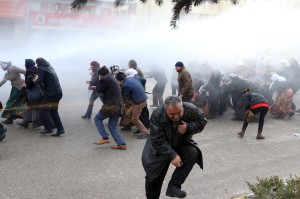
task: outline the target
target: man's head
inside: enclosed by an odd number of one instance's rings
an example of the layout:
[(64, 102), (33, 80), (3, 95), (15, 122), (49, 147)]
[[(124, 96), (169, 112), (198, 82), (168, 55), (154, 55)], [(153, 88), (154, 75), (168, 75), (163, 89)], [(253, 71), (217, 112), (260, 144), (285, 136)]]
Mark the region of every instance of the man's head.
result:
[(182, 101), (180, 97), (178, 96), (173, 95), (168, 97), (167, 97), (164, 102), (164, 106), (166, 113), (166, 114), (171, 121), (176, 122), (181, 121), (179, 120), (183, 117), (184, 111)]
[(131, 68), (136, 69), (137, 67), (137, 62), (136, 61), (132, 59), (133, 60), (130, 60), (128, 64), (129, 68)]
[(40, 67), (41, 65), (44, 66), (50, 66), (50, 63), (48, 61), (41, 57), (38, 57), (35, 62), (36, 62), (37, 67)]
[(94, 72), (95, 72), (100, 68), (100, 64), (96, 61), (92, 61), (90, 64), (90, 69)]
[(28, 69), (29, 69), (35, 66), (35, 61), (31, 59), (25, 59), (25, 68)]
[(111, 74), (112, 73), (114, 75), (115, 75), (121, 70), (123, 69), (117, 64), (116, 64), (110, 67)]
[(106, 75), (110, 73), (108, 68), (107, 68), (105, 65), (101, 67), (98, 72), (100, 78), (98, 79), (100, 79)]
[(175, 68), (177, 72), (179, 72), (183, 70), (184, 69), (184, 65), (183, 62), (179, 61), (175, 64)]
[(126, 78), (126, 74), (122, 72), (118, 72), (115, 77), (120, 85), (121, 84), (122, 84), (125, 78)]

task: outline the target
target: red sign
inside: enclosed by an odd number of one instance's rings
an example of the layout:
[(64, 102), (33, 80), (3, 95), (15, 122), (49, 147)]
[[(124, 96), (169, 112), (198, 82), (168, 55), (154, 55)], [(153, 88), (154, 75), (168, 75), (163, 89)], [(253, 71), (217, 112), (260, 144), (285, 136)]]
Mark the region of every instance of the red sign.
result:
[(0, 3), (0, 18), (8, 18), (19, 19), (23, 19), (26, 17), (27, 5), (27, 1), (25, 0), (1, 0)]
[(82, 15), (76, 14), (59, 13), (37, 12), (31, 11), (29, 15), (30, 17), (30, 23), (32, 27), (48, 27), (75, 28), (85, 28), (89, 27), (94, 28), (105, 28), (113, 26), (114, 20), (110, 9), (105, 10), (104, 8), (101, 12), (101, 16)]

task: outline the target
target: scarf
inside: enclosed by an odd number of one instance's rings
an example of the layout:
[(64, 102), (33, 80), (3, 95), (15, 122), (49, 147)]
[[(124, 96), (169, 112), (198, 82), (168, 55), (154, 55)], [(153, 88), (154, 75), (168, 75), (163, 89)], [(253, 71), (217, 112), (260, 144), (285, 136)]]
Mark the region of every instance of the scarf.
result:
[(12, 65), (10, 61), (6, 62), (2, 61), (0, 61), (0, 64), (3, 70), (5, 71)]

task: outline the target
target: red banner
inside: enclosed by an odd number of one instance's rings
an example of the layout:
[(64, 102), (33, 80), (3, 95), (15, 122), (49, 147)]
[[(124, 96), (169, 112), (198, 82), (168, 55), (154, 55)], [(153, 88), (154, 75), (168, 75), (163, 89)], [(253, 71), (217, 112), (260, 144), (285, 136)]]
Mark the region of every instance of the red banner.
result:
[(0, 3), (0, 18), (25, 19), (26, 17), (27, 5), (27, 1), (25, 0), (1, 0)]
[(99, 16), (83, 15), (75, 14), (57, 13), (37, 12), (31, 11), (29, 15), (30, 19), (30, 23), (32, 27), (41, 27), (48, 28), (46, 27), (52, 28), (50, 27), (73, 28), (85, 28), (89, 27), (94, 28), (105, 28), (110, 27), (114, 25), (114, 22), (112, 14), (110, 8), (105, 9), (101, 10), (101, 15)]

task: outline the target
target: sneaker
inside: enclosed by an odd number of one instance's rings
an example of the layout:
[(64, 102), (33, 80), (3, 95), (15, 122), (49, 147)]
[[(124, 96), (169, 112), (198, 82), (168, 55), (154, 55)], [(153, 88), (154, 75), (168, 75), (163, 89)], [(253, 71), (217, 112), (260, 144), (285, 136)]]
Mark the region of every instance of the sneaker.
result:
[(99, 145), (106, 144), (110, 143), (109, 139), (101, 139), (99, 140), (93, 144)]
[(126, 150), (127, 149), (127, 145), (115, 145), (110, 147), (113, 149), (117, 149)]
[(149, 133), (141, 133), (137, 135), (137, 139), (147, 139), (149, 137)]
[(80, 117), (83, 119), (90, 119), (90, 117), (88, 117), (84, 115), (85, 116)]
[(185, 194), (187, 193), (176, 186), (172, 185), (174, 186), (170, 186), (168, 187), (166, 192), (166, 196), (173, 197), (181, 198), (185, 198), (187, 194)]
[(29, 125), (28, 122), (21, 121), (23, 122), (17, 122), (18, 125), (27, 129)]

